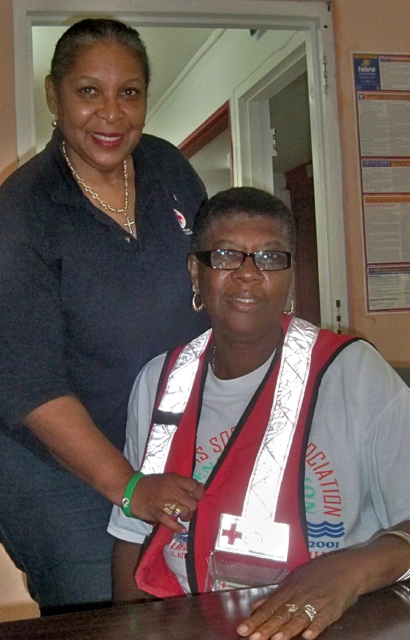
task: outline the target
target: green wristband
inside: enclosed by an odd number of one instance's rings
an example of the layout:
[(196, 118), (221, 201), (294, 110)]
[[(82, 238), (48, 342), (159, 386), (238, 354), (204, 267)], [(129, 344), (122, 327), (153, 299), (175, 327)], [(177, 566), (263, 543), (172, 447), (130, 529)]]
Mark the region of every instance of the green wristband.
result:
[(121, 503), (121, 508), (124, 514), (128, 517), (134, 517), (131, 512), (130, 506), (133, 493), (136, 486), (139, 481), (144, 475), (143, 473), (137, 472), (130, 480), (127, 485)]

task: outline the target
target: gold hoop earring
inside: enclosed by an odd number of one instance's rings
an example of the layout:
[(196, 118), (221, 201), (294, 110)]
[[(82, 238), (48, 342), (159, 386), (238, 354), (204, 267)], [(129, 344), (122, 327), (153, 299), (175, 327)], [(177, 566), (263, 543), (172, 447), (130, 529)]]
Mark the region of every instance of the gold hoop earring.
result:
[(51, 124), (54, 129), (58, 126), (58, 121), (57, 116), (53, 114), (53, 118), (52, 119)]
[(294, 311), (294, 302), (292, 297), (291, 300), (291, 305), (289, 310), (287, 312), (285, 309), (284, 313), (287, 315), (293, 315)]
[[(192, 300), (192, 309), (196, 312), (201, 312), (204, 307), (203, 303), (200, 297), (200, 295), (196, 290), (195, 285), (193, 285), (192, 288), (193, 293)], [(197, 304), (197, 302), (197, 295), (201, 303)]]

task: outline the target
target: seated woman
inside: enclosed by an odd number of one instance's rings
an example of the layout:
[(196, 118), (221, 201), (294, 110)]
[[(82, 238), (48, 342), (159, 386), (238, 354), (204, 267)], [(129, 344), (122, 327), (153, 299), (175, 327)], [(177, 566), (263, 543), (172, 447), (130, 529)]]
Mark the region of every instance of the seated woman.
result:
[[(258, 189), (232, 188), (211, 198), (201, 209), (194, 228), (192, 252), (187, 259), (194, 290), (193, 307), (206, 310), (213, 328), (182, 348), (152, 360), (137, 378), (129, 404), (126, 456), (144, 475), (135, 475), (135, 498), (142, 510), (146, 504), (159, 515), (154, 529), (146, 522), (128, 517), (115, 506), (108, 530), (117, 538), (113, 561), (114, 593), (117, 600), (131, 600), (149, 594), (162, 597), (242, 586), (280, 584), (273, 594), (255, 605), (253, 614), (238, 627), (238, 634), (258, 640), (291, 638), (301, 633), (305, 639), (313, 639), (351, 605), (359, 595), (410, 577), (410, 468), (408, 463), (410, 390), (369, 343), (321, 329), (284, 313), (288, 302), (295, 242), (292, 215), (280, 200)], [(177, 473), (180, 480), (177, 496), (170, 487)]]

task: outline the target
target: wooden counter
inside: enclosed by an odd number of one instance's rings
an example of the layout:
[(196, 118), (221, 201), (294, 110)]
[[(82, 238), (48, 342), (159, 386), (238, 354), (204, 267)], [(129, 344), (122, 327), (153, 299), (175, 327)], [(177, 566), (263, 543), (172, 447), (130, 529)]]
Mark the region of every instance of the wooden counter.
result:
[[(247, 589), (243, 590), (171, 599), (164, 601), (111, 607), (104, 609), (0, 624), (0, 640), (181, 640), (239, 640), (235, 630), (238, 623), (249, 615), (249, 603), (267, 592), (262, 589)], [(320, 636), (320, 640), (410, 640), (410, 583), (398, 585), (364, 596), (335, 623)]]

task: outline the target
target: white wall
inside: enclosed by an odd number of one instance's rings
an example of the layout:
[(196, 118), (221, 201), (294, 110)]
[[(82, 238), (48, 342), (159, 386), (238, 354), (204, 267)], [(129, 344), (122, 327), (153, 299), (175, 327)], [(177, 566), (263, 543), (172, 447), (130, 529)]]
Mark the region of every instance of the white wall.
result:
[(257, 68), (277, 51), (282, 50), (291, 38), (300, 36), (299, 32), (289, 31), (268, 30), (259, 39), (250, 37), (250, 30), (237, 29), (216, 30), (213, 47), (209, 48), (209, 40), (204, 46), (193, 60), (189, 68), (174, 83), (148, 118), (145, 131), (165, 138), (178, 145), (196, 129), (225, 102), (230, 99), (234, 89), (247, 79)]
[(231, 173), (231, 168), (230, 137), (227, 129), (209, 143), (202, 149), (190, 158), (190, 162), (206, 186), (208, 197), (211, 197), (219, 191), (226, 189), (232, 186)]

